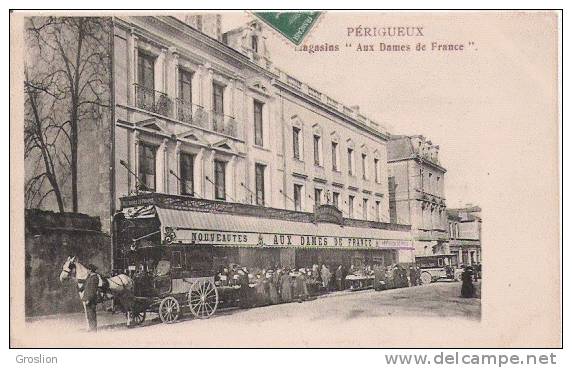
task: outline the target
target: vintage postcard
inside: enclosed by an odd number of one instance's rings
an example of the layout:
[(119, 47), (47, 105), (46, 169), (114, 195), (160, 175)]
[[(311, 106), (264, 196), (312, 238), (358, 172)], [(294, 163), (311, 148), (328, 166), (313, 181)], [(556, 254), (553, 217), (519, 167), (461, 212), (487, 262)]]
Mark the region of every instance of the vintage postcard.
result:
[(556, 11), (217, 11), (65, 13), (61, 12), (11, 12), (11, 258), (11, 347), (494, 347), (559, 347), (561, 343), (561, 251), (559, 239), (560, 13)]

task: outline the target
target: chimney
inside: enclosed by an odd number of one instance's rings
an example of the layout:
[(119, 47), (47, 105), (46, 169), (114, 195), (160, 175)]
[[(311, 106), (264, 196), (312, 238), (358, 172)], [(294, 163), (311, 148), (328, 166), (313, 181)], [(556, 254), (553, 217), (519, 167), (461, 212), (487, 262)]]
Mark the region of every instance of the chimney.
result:
[(221, 20), (221, 15), (214, 13), (204, 13), (200, 14), (197, 14), (185, 16), (185, 23), (207, 35), (219, 41), (222, 41)]

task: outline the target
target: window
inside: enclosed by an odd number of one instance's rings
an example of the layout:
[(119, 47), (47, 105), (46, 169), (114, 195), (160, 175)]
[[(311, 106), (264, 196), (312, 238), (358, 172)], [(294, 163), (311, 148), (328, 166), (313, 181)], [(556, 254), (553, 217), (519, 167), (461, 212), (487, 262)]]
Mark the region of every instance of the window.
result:
[(436, 192), (439, 196), (441, 194), (440, 185), (440, 176), (437, 176), (436, 179)]
[(348, 160), (348, 171), (349, 175), (354, 175), (353, 164), (353, 150), (352, 148), (348, 148), (347, 152)]
[(190, 154), (186, 153), (180, 153), (180, 190), (181, 194), (194, 196), (194, 156)]
[(339, 198), (340, 194), (337, 192), (333, 192), (333, 205), (337, 208), (339, 208)]
[(156, 153), (157, 147), (145, 144), (140, 144), (139, 149), (139, 171), (138, 173), (140, 189), (145, 190), (152, 191), (156, 191)]
[(379, 176), (379, 159), (375, 158), (374, 157), (374, 161), (375, 181), (376, 183), (380, 183)]
[(300, 129), (296, 127), (293, 127), (293, 148), (294, 158), (299, 159), (300, 159)]
[(353, 218), (354, 208), (354, 196), (350, 195), (348, 198), (348, 213), (350, 218)]
[(332, 142), (332, 150), (331, 154), (332, 158), (332, 170), (334, 171), (338, 171), (338, 143), (336, 142)]
[(215, 160), (215, 199), (224, 200), (226, 199), (226, 186), (225, 182), (226, 166), (226, 162), (218, 160)]
[(368, 220), (368, 200), (367, 198), (363, 198), (363, 218), (364, 220)]
[(196, 19), (196, 22), (197, 30), (202, 31), (203, 29), (203, 20), (202, 15), (198, 15)]
[(432, 173), (428, 173), (428, 181), (427, 185), (428, 191), (429, 193), (433, 193), (432, 175)]
[(192, 102), (192, 73), (182, 69), (179, 69), (179, 100), (185, 103), (190, 105)]
[(213, 118), (213, 122), (215, 125), (214, 129), (217, 130), (217, 126), (223, 123), (224, 113), (224, 91), (225, 87), (222, 85), (217, 83), (213, 83), (213, 111), (214, 115)]
[(174, 268), (182, 268), (185, 263), (184, 260), (184, 256), (183, 252), (179, 251), (174, 251), (172, 252), (171, 267)]
[(154, 65), (155, 59), (154, 57), (143, 52), (139, 51), (138, 54), (138, 67), (137, 71), (138, 75), (138, 82), (137, 80), (139, 86), (149, 90), (154, 90)]
[(256, 202), (257, 205), (264, 206), (265, 202), (264, 175), (266, 165), (256, 163), (255, 166), (255, 180)]
[(315, 206), (320, 206), (321, 204), (322, 189), (315, 188), (314, 191), (314, 196)]
[(361, 158), (362, 156), (362, 177), (365, 181), (367, 178), (367, 154), (363, 153), (362, 152)]
[(252, 35), (251, 38), (251, 46), (252, 50), (256, 53), (258, 53), (258, 36), (256, 35)]
[(381, 209), (381, 205), (380, 201), (376, 201), (375, 204), (376, 221), (379, 222), (381, 221), (381, 212), (380, 214)]
[(296, 184), (294, 184), (294, 202), (295, 210), (297, 211), (301, 211), (302, 205), (301, 200), (302, 202), (302, 185)]
[(254, 139), (255, 145), (263, 146), (263, 108), (264, 104), (260, 102), (255, 100), (254, 103)]
[(318, 135), (314, 135), (313, 139), (314, 147), (314, 164), (318, 166), (321, 166), (320, 153), (320, 136)]

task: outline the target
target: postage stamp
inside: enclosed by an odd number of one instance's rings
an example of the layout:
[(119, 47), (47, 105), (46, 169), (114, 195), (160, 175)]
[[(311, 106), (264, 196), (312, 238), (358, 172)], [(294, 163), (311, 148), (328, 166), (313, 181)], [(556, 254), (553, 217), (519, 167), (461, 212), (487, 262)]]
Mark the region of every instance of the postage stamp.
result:
[(318, 11), (308, 11), (306, 12), (252, 12), (254, 14), (267, 24), (296, 45), (300, 45), (303, 40), (309, 33), (322, 13)]

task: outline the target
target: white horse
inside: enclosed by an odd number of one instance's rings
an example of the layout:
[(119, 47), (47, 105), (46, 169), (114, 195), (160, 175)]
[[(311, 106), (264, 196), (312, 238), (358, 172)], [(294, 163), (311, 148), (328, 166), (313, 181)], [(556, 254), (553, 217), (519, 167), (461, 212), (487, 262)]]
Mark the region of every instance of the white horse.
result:
[[(98, 289), (98, 293), (108, 300), (112, 298), (120, 304), (122, 308), (129, 309), (132, 301), (134, 282), (130, 277), (124, 274), (120, 274), (109, 278), (105, 278), (96, 272), (99, 279)], [(83, 300), (84, 289), (83, 285), (89, 276), (94, 272), (87, 268), (77, 261), (75, 256), (68, 258), (62, 267), (62, 271), (59, 277), (62, 283), (71, 278), (75, 278), (78, 284), (80, 300)], [(87, 322), (87, 303), (82, 301), (86, 315)]]

